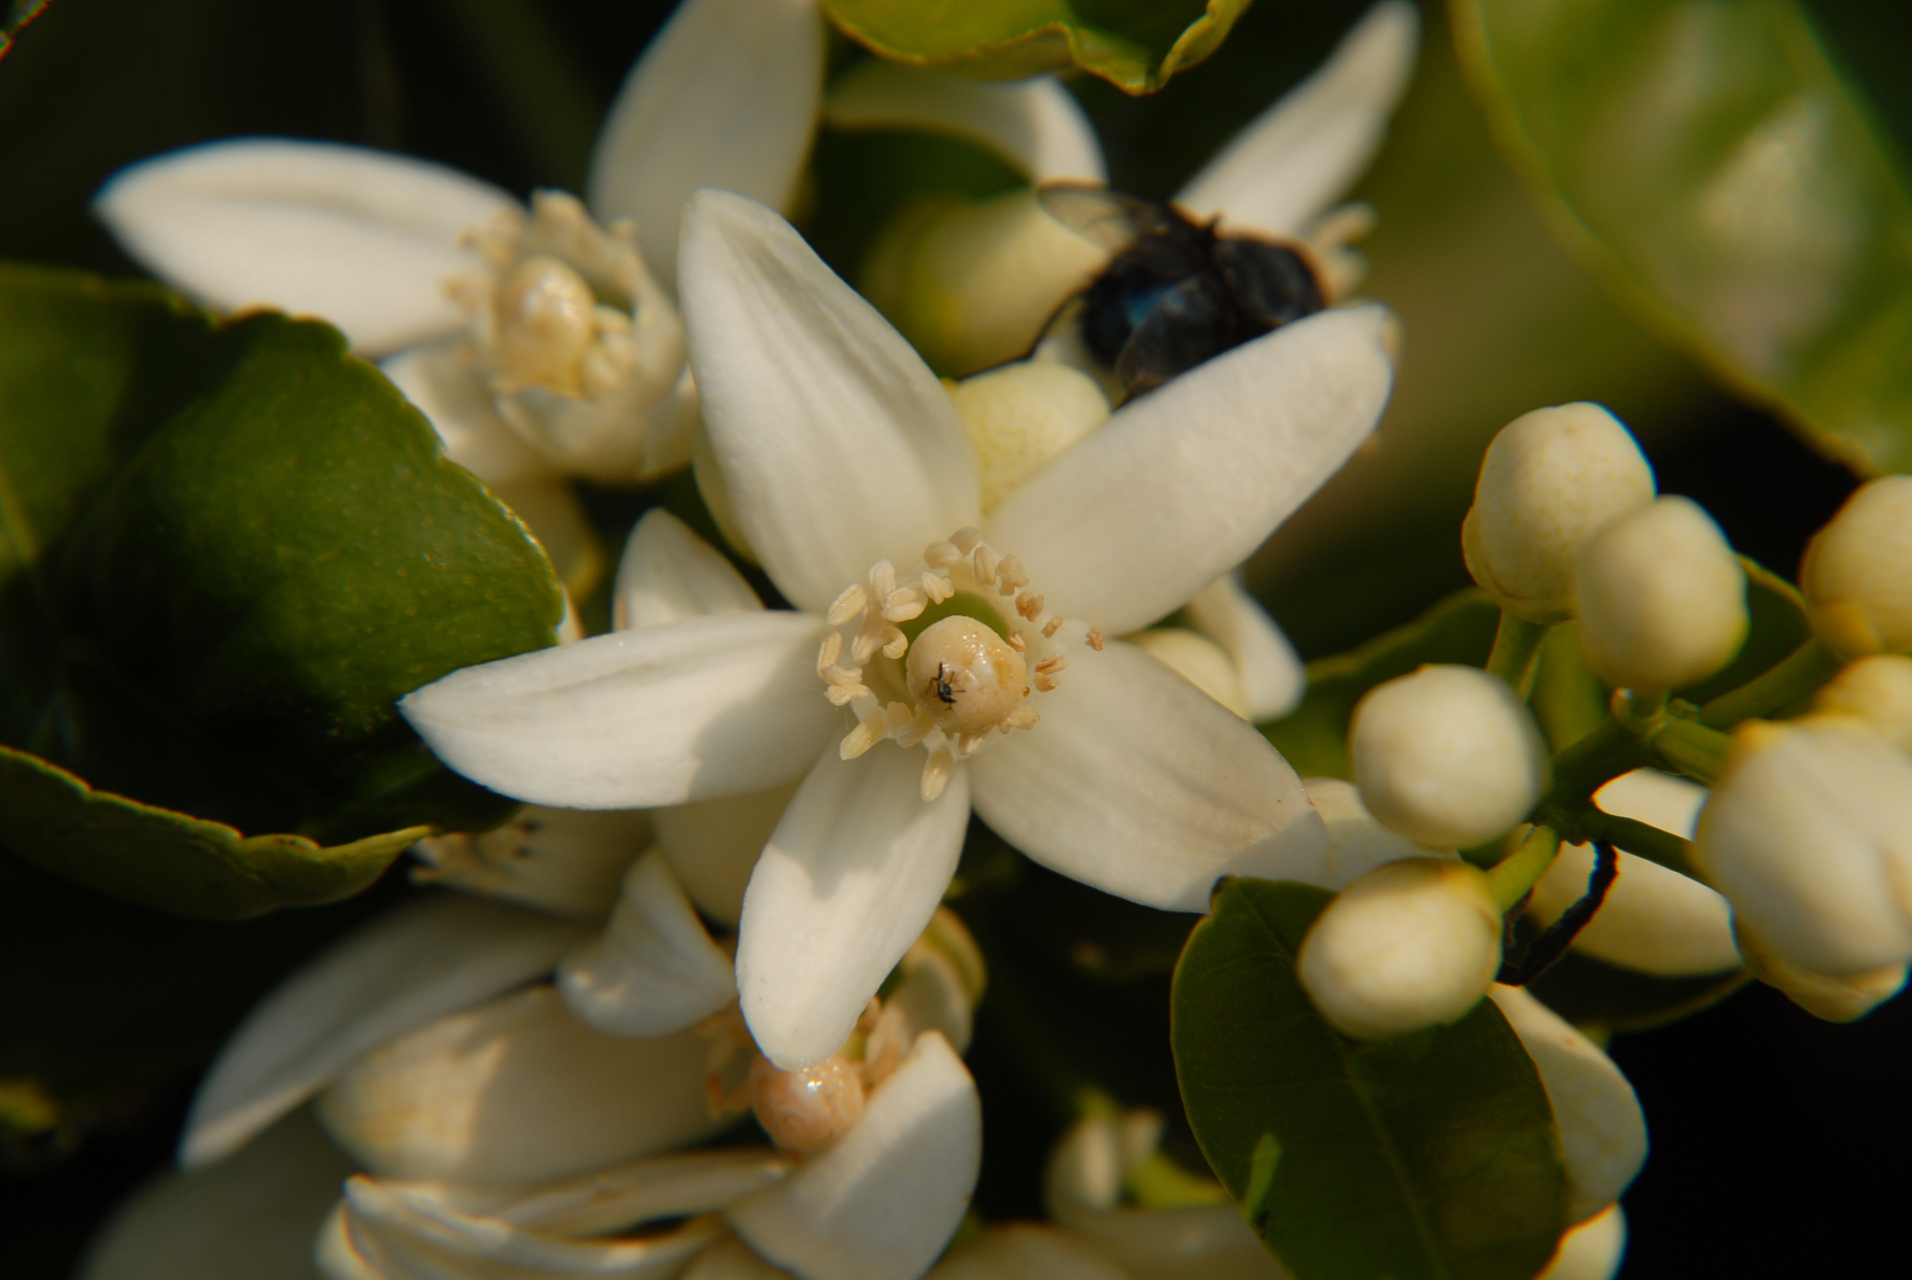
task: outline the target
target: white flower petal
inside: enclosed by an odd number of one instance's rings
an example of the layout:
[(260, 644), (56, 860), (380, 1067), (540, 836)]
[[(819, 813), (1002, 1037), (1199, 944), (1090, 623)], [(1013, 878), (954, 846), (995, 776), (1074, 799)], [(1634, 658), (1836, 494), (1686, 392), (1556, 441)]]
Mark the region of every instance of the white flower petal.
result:
[(1325, 866), (1325, 875), (1309, 882), (1338, 891), (1377, 866), (1408, 858), (1457, 857), (1452, 851), (1430, 850), (1389, 829), (1373, 817), (1361, 800), (1359, 789), (1351, 782), (1337, 778), (1315, 777), (1303, 780), (1305, 791), (1326, 825), (1332, 847)]
[(1106, 172), (1094, 129), (1072, 95), (1053, 75), (1006, 83), (988, 83), (961, 76), (917, 69), (873, 57), (852, 67), (832, 83), (824, 102), (824, 120), (835, 128), (847, 130), (901, 129), (947, 134), (983, 146), (1021, 170), (1032, 183), (1058, 178), (1106, 182)]
[(671, 626), (618, 632), (461, 670), (400, 699), (400, 710), (441, 759), (454, 769), (496, 791), (535, 803), (577, 808), (640, 808), (771, 786), (799, 774), (842, 726), (842, 716), (825, 699), (814, 667), (823, 624), (815, 618), (787, 611), (695, 618)]
[(790, 1163), (770, 1147), (730, 1148), (667, 1154), (608, 1169), (596, 1169), (572, 1179), (543, 1185), (528, 1193), (518, 1189), (475, 1193), (467, 1188), (440, 1188), (451, 1193), (454, 1206), (486, 1214), (520, 1227), (550, 1235), (573, 1237), (603, 1235), (648, 1221), (709, 1212), (774, 1185), (789, 1173)]
[(1633, 1089), (1610, 1058), (1581, 1033), (1544, 1006), (1524, 989), (1496, 984), (1488, 991), (1534, 1061), (1561, 1133), (1568, 1183), (1568, 1219), (1574, 1223), (1585, 1221), (1615, 1202), (1640, 1170), (1649, 1149), (1645, 1119)]
[(572, 1016), (552, 987), (539, 985), (431, 1024), (354, 1061), (319, 1098), (318, 1115), (327, 1132), (367, 1168), (382, 1176), (439, 1179), (481, 1185), (520, 1184), (564, 1177), (671, 1148), (705, 1136), (716, 1126), (707, 1109), (705, 1078), (707, 1042), (692, 1030), (654, 1039), (633, 1039), (596, 1032)]
[(1627, 1229), (1624, 1212), (1617, 1203), (1600, 1214), (1570, 1230), (1564, 1235), (1548, 1268), (1535, 1280), (1612, 1280), (1618, 1271), (1625, 1252)]
[(680, 1280), (799, 1280), (788, 1272), (764, 1260), (734, 1235), (722, 1241), (699, 1256)]
[(622, 895), (603, 933), (566, 956), (559, 969), (559, 987), (569, 1008), (582, 1020), (601, 1031), (632, 1037), (656, 1037), (685, 1029), (729, 1003), (736, 995), (735, 969), (730, 957), (712, 941), (662, 853), (652, 848), (626, 874)]
[(257, 1280), (262, 1277), (309, 1277), (312, 1239), (354, 1168), (303, 1110), (281, 1120), (237, 1156), (208, 1168), (158, 1174), (123, 1203), (93, 1241), (77, 1274), (80, 1280)]
[(783, 1183), (735, 1206), (727, 1213), (734, 1229), (762, 1255), (813, 1280), (910, 1280), (925, 1273), (960, 1223), (980, 1168), (980, 1100), (967, 1070), (939, 1034), (923, 1034), (897, 1072), (876, 1089), (857, 1127), (832, 1147), (805, 1162)]
[(586, 932), (582, 924), (479, 899), (435, 895), (394, 909), (331, 946), (265, 997), (229, 1040), (196, 1095), (178, 1157), (187, 1169), (226, 1156), (323, 1087), (342, 1067), (368, 1050), (445, 1015), (476, 1004), (544, 972)]
[(412, 868), (413, 883), (436, 883), (581, 919), (603, 921), (616, 905), (624, 872), (650, 842), (648, 818), (643, 811), (587, 811), (531, 807), (502, 827), (482, 833), (451, 833), (422, 840), (410, 850), (423, 865)]
[(560, 1240), (522, 1230), (495, 1218), (461, 1213), (424, 1189), (360, 1177), (346, 1183), (344, 1202), (317, 1242), (316, 1261), (331, 1280), (526, 1280), (569, 1275), (620, 1277), (629, 1280), (671, 1280), (689, 1260), (721, 1236), (722, 1227), (714, 1218), (695, 1219), (672, 1231), (635, 1240)]
[(1206, 911), (1213, 883), (1225, 874), (1322, 882), (1330, 849), (1327, 832), (1293, 770), (1256, 730), (1182, 678), (1132, 646), (1111, 640), (1101, 654), (1078, 648), (1057, 689), (1034, 700), (1042, 719), (1033, 729), (993, 741), (968, 761), (975, 809), (1006, 840), (1045, 866), (1113, 894), (1168, 910)]
[(1326, 64), (1259, 116), (1181, 190), (1176, 200), (1200, 216), (1224, 215), (1229, 223), (1276, 233), (1297, 234), (1351, 185), (1381, 145), (1389, 118), (1414, 69), (1419, 30), (1418, 12), (1404, 0), (1388, 0), (1378, 5), (1342, 40)]
[(1129, 1280), (1131, 1274), (1115, 1264), (1100, 1248), (1081, 1238), (1049, 1226), (1034, 1223), (1016, 1222), (989, 1227), (982, 1235), (952, 1251), (929, 1273), (928, 1280)]
[(829, 270), (787, 223), (762, 206), (727, 193), (706, 190), (693, 198), (685, 213), (683, 257), (683, 307), (689, 327), (691, 358), (710, 442), (746, 539), (779, 587), (799, 607), (821, 614), (843, 588), (885, 557), (904, 568), (920, 559), (924, 546), (978, 520), (974, 455), (949, 393), (907, 343), (872, 307)]
[(696, 535), (687, 524), (660, 507), (648, 512), (634, 527), (619, 562), (614, 590), (615, 625), (619, 630), (658, 626), (694, 617), (762, 611), (763, 606), (743, 576), (716, 550)]
[(842, 761), (834, 750), (824, 753), (795, 795), (759, 860), (744, 900), (736, 972), (744, 1016), (761, 1051), (781, 1068), (793, 1069), (820, 1061), (840, 1048), (877, 988), (929, 922), (954, 872), (968, 818), (969, 782), (960, 767), (937, 800), (924, 803), (918, 787), (925, 754), (884, 745), (852, 761)]
[(1387, 399), (1393, 373), (1383, 345), (1385, 309), (1371, 305), (1322, 312), (1231, 350), (1121, 407), (1104, 426), (1050, 463), (1004, 501), (984, 527), (992, 546), (1020, 557), (1048, 595), (1049, 609), (1119, 634), (1140, 629), (1184, 604), (1245, 558), (1348, 459), (1374, 428)]
[(1298, 706), (1306, 690), (1305, 666), (1283, 632), (1257, 600), (1246, 591), (1232, 573), (1221, 576), (1191, 600), (1186, 608), (1192, 626), (1222, 647), (1235, 664), (1248, 704), (1250, 719), (1260, 722), (1284, 717)]
[(477, 353), (467, 338), (460, 336), (409, 347), (381, 361), (380, 368), (409, 401), (426, 415), (441, 439), (447, 457), (472, 472), (488, 485), (557, 477), (557, 472), (528, 447), (497, 413)]
[(441, 289), (443, 279), (476, 266), (477, 258), (459, 246), (459, 237), (518, 204), (501, 190), (449, 168), (414, 159), (338, 144), (272, 139), (238, 139), (171, 152), (123, 170), (103, 187), (92, 207), (130, 256), (214, 308), (230, 311), (262, 305), (320, 317), (343, 329), (361, 354), (374, 355), (455, 332), (465, 321)]
[(635, 65), (605, 121), (595, 145), (588, 191), (591, 210), (600, 221), (634, 218), (646, 260), (667, 289), (677, 276), (679, 215), (682, 204), (701, 186), (729, 190), (777, 208), (788, 208), (807, 155), (818, 112), (827, 49), (825, 27), (814, 0), (685, 0)]
[(655, 810), (653, 818), (658, 847), (671, 862), (680, 882), (701, 911), (720, 922), (734, 927), (740, 920), (747, 886), (759, 856), (799, 786), (799, 780), (778, 787)]

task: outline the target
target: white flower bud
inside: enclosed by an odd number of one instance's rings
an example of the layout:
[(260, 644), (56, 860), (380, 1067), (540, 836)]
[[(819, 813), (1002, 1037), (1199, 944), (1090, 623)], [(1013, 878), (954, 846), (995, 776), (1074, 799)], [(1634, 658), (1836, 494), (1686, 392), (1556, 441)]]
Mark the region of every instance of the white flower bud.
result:
[(1605, 408), (1584, 402), (1531, 411), (1504, 427), (1490, 445), (1482, 462), (1474, 500), (1463, 525), (1463, 547), (1468, 569), (1478, 584), (1503, 608), (1531, 622), (1557, 623), (1575, 616), (1575, 565), (1584, 542), (1613, 517), (1651, 501), (1655, 492), (1653, 473), (1630, 433)]
[(1784, 960), (1761, 941), (1755, 932), (1742, 923), (1736, 929), (1738, 944), (1746, 965), (1759, 980), (1783, 992), (1794, 1003), (1812, 1015), (1826, 1021), (1845, 1023), (1861, 1018), (1879, 1004), (1895, 996), (1906, 984), (1909, 966), (1900, 964), (1840, 976), (1818, 973)]
[(1616, 1201), (1642, 1167), (1649, 1147), (1645, 1119), (1634, 1091), (1616, 1065), (1599, 1047), (1522, 988), (1495, 985), (1489, 993), (1535, 1064), (1559, 1128), (1568, 1186), (1568, 1221), (1585, 1222)]
[(1829, 715), (1779, 725), (1753, 721), (1738, 729), (1728, 761), (1699, 824), (1693, 857), (1711, 881), (1732, 903), (1739, 926), (1752, 929), (1773, 954), (1791, 964), (1825, 975), (1851, 975), (1905, 963), (1912, 955), (1912, 759), (1859, 722)]
[(1546, 745), (1525, 706), (1506, 683), (1478, 669), (1452, 665), (1430, 665), (1371, 689), (1356, 707), (1348, 735), (1353, 775), (1367, 809), (1381, 822), (1422, 846), (1450, 849), (1473, 846), (1508, 831), (1528, 814), (1550, 781), (1550, 760)]
[[(1671, 977), (1715, 974), (1738, 968), (1741, 959), (1733, 937), (1730, 906), (1720, 894), (1694, 879), (1622, 850), (1617, 853), (1617, 875), (1598, 911), (1573, 940), (1573, 949), (1605, 962), (1651, 974)], [(1707, 791), (1693, 782), (1642, 768), (1611, 781), (1595, 795), (1605, 812), (1641, 821), (1684, 838), (1691, 836)], [(1539, 925), (1549, 925), (1586, 892), (1594, 862), (1594, 850), (1589, 844), (1567, 846), (1533, 889), (1527, 910)]]
[(1861, 658), (1845, 666), (1817, 694), (1813, 708), (1816, 712), (1857, 717), (1903, 750), (1912, 751), (1912, 657), (1896, 654), (1879, 654)]
[(1617, 1274), (1625, 1252), (1627, 1231), (1624, 1213), (1619, 1204), (1615, 1203), (1593, 1218), (1570, 1229), (1562, 1238), (1548, 1267), (1536, 1280), (1611, 1280)]
[(987, 515), (1036, 470), (1104, 423), (1110, 415), (1109, 403), (1093, 379), (1075, 368), (1051, 361), (1020, 361), (965, 379), (950, 392), (975, 452), (981, 510)]
[(1912, 475), (1876, 478), (1859, 489), (1813, 539), (1803, 560), (1800, 583), (1816, 637), (1829, 649), (1843, 657), (1912, 650)]
[(1661, 692), (1694, 684), (1723, 668), (1738, 653), (1748, 630), (1745, 576), (1719, 528), (1700, 506), (1683, 497), (1663, 497), (1615, 518), (1588, 541), (1580, 555), (1577, 578), (1582, 648), (1591, 671), (1611, 685), (1646, 692)]
[(1298, 958), (1298, 976), (1317, 1008), (1330, 1023), (1349, 1036), (1370, 1040), (1458, 1020), (1485, 994), (1500, 966), (1502, 915), (1485, 878), (1477, 868), (1457, 860), (1409, 859), (1386, 864), (1359, 878), (1331, 902), (1305, 936)]

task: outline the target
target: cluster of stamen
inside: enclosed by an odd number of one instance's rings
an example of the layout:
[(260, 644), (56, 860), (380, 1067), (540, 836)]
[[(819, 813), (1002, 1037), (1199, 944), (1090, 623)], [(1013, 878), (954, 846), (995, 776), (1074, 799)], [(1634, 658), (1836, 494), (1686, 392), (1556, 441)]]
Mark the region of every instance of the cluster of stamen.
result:
[[(992, 730), (1030, 729), (1040, 718), (1026, 697), (1055, 689), (1068, 659), (1048, 645), (1066, 619), (1045, 612), (1043, 595), (1029, 591), (1030, 577), (1017, 557), (1000, 555), (968, 527), (925, 548), (923, 568), (905, 582), (887, 559), (872, 565), (865, 583), (853, 584), (840, 593), (825, 615), (831, 628), (819, 652), (817, 669), (832, 704), (858, 707), (859, 723), (840, 743), (841, 758), (853, 760), (887, 738), (906, 748), (924, 744), (929, 750), (920, 785), (925, 801), (942, 793), (958, 760), (977, 751)], [(953, 613), (924, 628), (913, 644), (899, 625), (919, 618), (932, 604), (939, 605), (962, 590), (1002, 598), (1029, 627), (1009, 623), (1006, 636), (967, 614)], [(878, 674), (870, 667), (878, 655), (893, 661), (909, 658), (899, 690), (893, 669)], [(885, 699), (871, 681), (906, 695)], [(1101, 632), (1092, 630), (1087, 638), (1092, 648), (1101, 649)], [(1030, 656), (1032, 642), (1043, 652)]]

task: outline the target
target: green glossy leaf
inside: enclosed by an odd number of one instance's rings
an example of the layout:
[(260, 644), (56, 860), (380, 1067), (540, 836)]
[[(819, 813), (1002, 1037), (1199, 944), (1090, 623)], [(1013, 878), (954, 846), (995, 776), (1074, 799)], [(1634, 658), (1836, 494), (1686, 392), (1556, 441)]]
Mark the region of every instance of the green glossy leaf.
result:
[(1795, 4), (1785, 0), (1619, 0), (1453, 0), (1458, 47), (1505, 147), (1542, 193), (1558, 226), (1647, 317), (1748, 395), (1777, 407), (1821, 447), (1864, 472), (1912, 470), (1912, 223), (1905, 164)]
[(1077, 66), (1131, 94), (1154, 93), (1179, 71), (1196, 64), (1215, 51), (1248, 4), (1248, 0), (824, 0), (825, 12), (847, 35), (890, 60), (988, 79), (1018, 79)]
[(1338, 1034), (1314, 1011), (1295, 973), (1295, 958), (1306, 931), (1333, 895), (1297, 883), (1242, 880), (1228, 882), (1190, 938), (1174, 977), (1171, 1037), (1184, 1104), (1205, 1156), (1271, 1250), (1298, 1280), (1530, 1280), (1547, 1262), (1564, 1227), (1564, 1175), (1557, 1131), (1536, 1069), (1496, 1006), (1485, 1000), (1456, 1024), (1365, 1044)]
[(156, 906), (199, 914), (244, 916), (280, 903), (324, 901), (360, 887), (422, 825), (494, 825), (511, 805), (440, 767), (394, 712), (395, 698), (456, 668), (550, 644), (563, 602), (546, 560), (518, 522), (467, 473), (444, 460), (429, 424), (328, 326), (265, 314), (219, 326), (155, 286), (111, 284), (73, 273), (0, 266), (0, 434), (0, 744), (41, 759), (8, 758), (0, 841), (39, 865)]
[(244, 836), (235, 829), (93, 790), (81, 779), (29, 754), (0, 746), (0, 802), (8, 844), (31, 860), (77, 883), (119, 897), (183, 915), (212, 919), (244, 919), (286, 904), (312, 905), (349, 897), (369, 885), (400, 852), (433, 829), (421, 825), (325, 849), (300, 835)]
[(1389, 631), (1351, 652), (1309, 663), (1307, 692), (1300, 706), (1286, 718), (1258, 726), (1302, 776), (1350, 777), (1345, 735), (1355, 706), (1369, 689), (1387, 680), (1410, 673), (1425, 663), (1457, 663), (1482, 666), (1490, 653), (1500, 610), (1479, 590), (1470, 587), (1446, 598), (1413, 622)]

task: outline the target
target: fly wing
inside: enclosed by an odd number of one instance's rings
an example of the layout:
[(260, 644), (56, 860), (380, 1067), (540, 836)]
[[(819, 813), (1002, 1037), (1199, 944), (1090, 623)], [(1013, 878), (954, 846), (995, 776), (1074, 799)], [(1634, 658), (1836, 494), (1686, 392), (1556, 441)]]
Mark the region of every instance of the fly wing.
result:
[(1082, 237), (1114, 254), (1122, 253), (1148, 234), (1162, 216), (1157, 208), (1143, 201), (1116, 193), (1098, 184), (1074, 182), (1048, 182), (1038, 188), (1038, 199), (1048, 214)]

